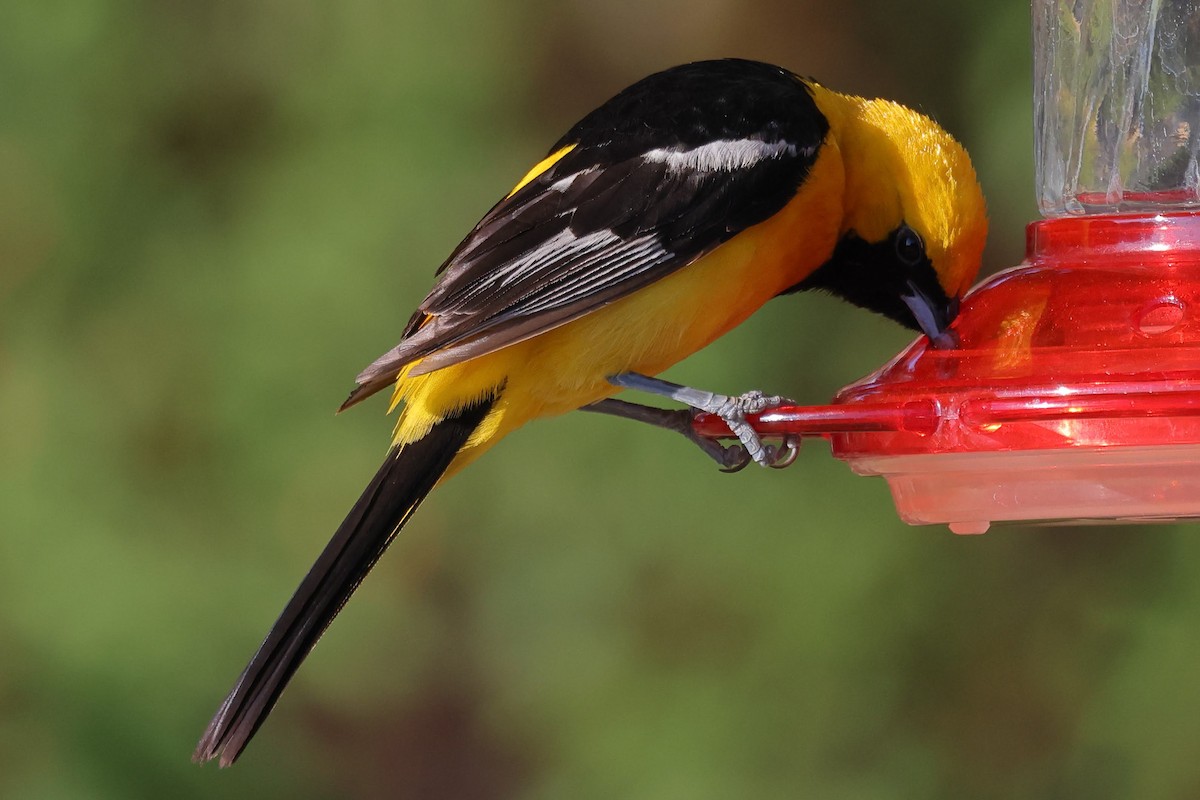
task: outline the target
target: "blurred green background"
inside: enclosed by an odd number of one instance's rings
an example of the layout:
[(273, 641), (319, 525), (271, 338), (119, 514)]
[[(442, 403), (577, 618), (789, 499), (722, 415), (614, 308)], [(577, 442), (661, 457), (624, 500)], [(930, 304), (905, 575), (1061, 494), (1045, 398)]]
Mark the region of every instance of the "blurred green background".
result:
[[(0, 21), (0, 797), (35, 798), (1193, 798), (1200, 794), (1200, 589), (1190, 576), (1200, 544), (1189, 528), (1001, 529), (969, 539), (897, 522), (883, 482), (854, 477), (817, 443), (791, 469), (723, 475), (680, 439), (620, 420), (577, 414), (529, 426), (432, 497), (319, 646), (239, 765), (226, 772), (188, 762), (195, 738), (384, 453), (391, 425), (380, 399), (335, 419), (355, 372), (392, 344), (439, 263), (473, 223), (578, 116), (644, 73), (691, 59), (733, 55), (771, 60), (845, 91), (894, 97), (935, 115), (974, 152), (992, 212), (988, 270), (1016, 263), (1033, 210), (1028, 6), (1009, 2), (787, 2), (783, 0), (429, 1), (2, 0)], [(912, 334), (824, 297), (778, 300), (735, 333), (668, 374), (718, 391), (762, 387), (819, 403), (908, 343)]]

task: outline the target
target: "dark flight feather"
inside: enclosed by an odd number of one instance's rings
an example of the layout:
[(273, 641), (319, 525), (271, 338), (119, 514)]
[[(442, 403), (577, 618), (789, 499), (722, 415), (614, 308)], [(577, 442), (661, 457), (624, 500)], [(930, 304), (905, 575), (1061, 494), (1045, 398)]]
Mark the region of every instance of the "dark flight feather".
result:
[(222, 767), (232, 764), (273, 707), (281, 692), (316, 642), (462, 447), (493, 405), (490, 397), (467, 407), (440, 422), (423, 438), (391, 452), (307, 575), (208, 726), (192, 758), (199, 762), (219, 757)]

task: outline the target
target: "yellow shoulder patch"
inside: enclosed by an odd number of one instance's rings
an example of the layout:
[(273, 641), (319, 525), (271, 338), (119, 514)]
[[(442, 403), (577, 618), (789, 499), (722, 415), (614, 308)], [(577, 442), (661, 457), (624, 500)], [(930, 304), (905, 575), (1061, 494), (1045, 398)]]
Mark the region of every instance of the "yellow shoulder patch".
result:
[(511, 198), (515, 194), (522, 188), (550, 168), (562, 158), (574, 149), (576, 145), (570, 144), (553, 153), (534, 166), (516, 185), (509, 193), (505, 199)]

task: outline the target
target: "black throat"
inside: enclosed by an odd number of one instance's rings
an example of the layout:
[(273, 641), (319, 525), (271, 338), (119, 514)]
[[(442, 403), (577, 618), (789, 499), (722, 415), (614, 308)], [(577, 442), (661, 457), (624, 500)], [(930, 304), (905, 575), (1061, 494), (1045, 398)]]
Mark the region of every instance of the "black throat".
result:
[(920, 327), (902, 297), (911, 291), (910, 282), (942, 309), (950, 309), (952, 305), (928, 257), (922, 257), (916, 264), (904, 264), (896, 257), (895, 230), (880, 242), (870, 243), (851, 231), (839, 241), (831, 258), (806, 278), (781, 294), (812, 290), (825, 291), (860, 307), (883, 315), (908, 328), (919, 331)]

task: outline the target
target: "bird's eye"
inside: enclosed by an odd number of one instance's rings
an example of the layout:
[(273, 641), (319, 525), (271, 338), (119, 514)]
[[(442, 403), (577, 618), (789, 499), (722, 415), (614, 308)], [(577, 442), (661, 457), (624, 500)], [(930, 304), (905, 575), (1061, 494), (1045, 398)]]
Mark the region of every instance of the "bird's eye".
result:
[(895, 242), (895, 249), (898, 260), (903, 264), (910, 267), (915, 266), (921, 262), (925, 256), (924, 245), (919, 235), (907, 225), (903, 225), (896, 231)]

